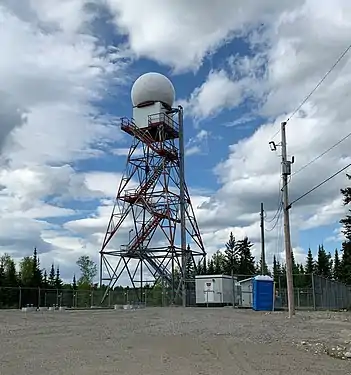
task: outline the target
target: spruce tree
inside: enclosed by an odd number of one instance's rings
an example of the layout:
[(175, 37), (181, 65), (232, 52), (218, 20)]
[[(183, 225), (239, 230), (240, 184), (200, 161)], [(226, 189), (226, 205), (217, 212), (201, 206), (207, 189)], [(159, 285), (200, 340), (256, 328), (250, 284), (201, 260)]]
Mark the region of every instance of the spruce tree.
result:
[(275, 254), (273, 257), (273, 275), (274, 281), (278, 284), (279, 284), (279, 280), (281, 276), (282, 272), (280, 263), (281, 262), (277, 261)]
[(214, 273), (219, 275), (224, 273), (224, 267), (225, 263), (224, 256), (219, 249), (213, 256), (214, 272)]
[(76, 276), (74, 274), (72, 282), (72, 286), (73, 290), (77, 290)]
[(37, 254), (37, 250), (38, 249), (34, 248), (33, 257), (32, 268), (33, 266), (32, 274), (33, 272), (32, 286), (35, 287), (41, 287), (42, 285), (42, 273), (40, 269), (40, 264), (39, 259)]
[(188, 244), (187, 250), (186, 269), (186, 276), (188, 280), (196, 278), (195, 277), (195, 269), (194, 260), (191, 254), (190, 246)]
[(44, 289), (48, 289), (48, 279), (47, 272), (48, 271), (44, 270), (43, 281), (43, 287)]
[(238, 273), (238, 263), (237, 248), (237, 244), (234, 236), (232, 232), (231, 231), (229, 238), (229, 239), (225, 246), (226, 248), (224, 254), (224, 273), (228, 275), (234, 274), (234, 275)]
[(59, 267), (57, 267), (56, 272), (54, 284), (55, 288), (59, 290), (63, 288), (62, 287), (63, 283), (60, 276), (60, 271)]
[[(257, 274), (261, 274), (262, 272), (262, 257), (260, 257), (260, 259), (256, 266), (256, 272)], [(267, 275), (271, 276), (271, 274), (268, 267), (267, 263), (265, 261), (265, 263), (263, 267), (263, 275)]]
[(335, 249), (333, 267), (333, 279), (337, 281), (340, 281), (341, 279), (341, 265), (339, 256), (338, 249)]
[[(343, 226), (343, 233), (345, 237), (345, 241), (343, 242), (341, 252), (342, 250), (342, 258), (340, 266), (340, 277), (343, 282), (351, 285), (351, 214), (350, 216), (351, 209), (344, 219), (340, 220), (340, 222)], [(345, 206), (350, 205), (351, 201), (351, 188), (350, 186), (344, 189), (340, 189), (343, 196), (343, 202)], [(351, 179), (351, 175), (346, 175), (349, 180)]]
[(332, 263), (331, 254), (326, 252), (323, 245), (320, 245), (318, 249), (316, 267), (316, 273), (321, 276), (329, 278), (332, 274)]
[(349, 242), (344, 242), (342, 245), (342, 258), (341, 262), (340, 271), (341, 281), (349, 285), (351, 285), (351, 242), (347, 241)]
[(5, 285), (5, 271), (3, 262), (0, 262), (0, 288)]
[(210, 275), (211, 275), (215, 274), (214, 263), (212, 257), (208, 262), (207, 270), (207, 274)]
[(19, 282), (15, 264), (15, 262), (11, 259), (9, 262), (5, 271), (5, 282), (6, 286), (11, 287), (17, 287), (19, 284)]
[[(347, 242), (351, 242), (351, 215), (349, 214), (343, 219), (339, 222), (343, 225), (343, 234), (344, 234), (347, 241)], [(343, 202), (345, 206), (349, 205), (351, 202), (351, 188), (350, 186), (344, 189), (340, 189), (343, 196)], [(347, 175), (347, 179), (351, 180), (351, 175)], [(348, 212), (351, 213), (351, 210)]]
[(306, 261), (305, 270), (306, 275), (312, 275), (314, 273), (315, 269), (315, 264), (311, 249), (309, 248), (307, 255)]
[(53, 265), (52, 263), (48, 279), (48, 283), (50, 288), (55, 288), (55, 283), (56, 275), (54, 263)]
[(255, 275), (256, 271), (255, 260), (253, 256), (252, 257), (251, 249), (253, 245), (249, 240), (247, 236), (242, 240), (238, 241), (239, 264), (239, 274), (242, 275)]

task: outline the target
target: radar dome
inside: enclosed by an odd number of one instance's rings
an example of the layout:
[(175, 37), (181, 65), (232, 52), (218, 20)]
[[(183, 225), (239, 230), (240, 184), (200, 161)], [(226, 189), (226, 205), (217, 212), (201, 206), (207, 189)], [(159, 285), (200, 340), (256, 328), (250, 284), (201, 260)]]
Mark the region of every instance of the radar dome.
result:
[(131, 92), (131, 97), (133, 106), (137, 106), (143, 103), (153, 101), (162, 102), (172, 107), (175, 99), (175, 93), (174, 86), (168, 78), (161, 74), (155, 72), (151, 72), (141, 75), (134, 83)]

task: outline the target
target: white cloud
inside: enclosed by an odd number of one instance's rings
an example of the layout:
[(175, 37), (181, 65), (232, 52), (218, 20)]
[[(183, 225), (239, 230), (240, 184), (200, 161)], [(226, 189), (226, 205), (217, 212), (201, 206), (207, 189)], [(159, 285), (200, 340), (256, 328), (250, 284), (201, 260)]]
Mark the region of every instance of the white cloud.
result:
[[(73, 165), (78, 159), (97, 158), (121, 135), (110, 123), (117, 114), (102, 110), (96, 105), (111, 92), (110, 86), (127, 81), (125, 50), (105, 48), (97, 33), (92, 34), (91, 23), (98, 17), (91, 1), (22, 0), (20, 7), (17, 1), (1, 1), (0, 13), (2, 57), (0, 61), (0, 114), (3, 121), (0, 130), (0, 152), (4, 161), (0, 175), (0, 251), (12, 251), (17, 257), (31, 252), (34, 245), (39, 248), (43, 265), (47, 266), (53, 261), (70, 266), (80, 254), (89, 254), (96, 259), (111, 211), (121, 171), (114, 173), (95, 171), (76, 173)], [(275, 213), (278, 200), (280, 166), (279, 151), (275, 154), (269, 150), (268, 143), (280, 124), (314, 86), (349, 42), (351, 10), (346, 0), (322, 3), (312, 0), (290, 2), (274, 0), (237, 2), (224, 0), (220, 7), (210, 1), (137, 1), (103, 0), (113, 14), (116, 30), (127, 34), (130, 51), (137, 57), (148, 57), (179, 72), (186, 70), (197, 70), (205, 58), (234, 37), (248, 36), (252, 55), (243, 57), (232, 51), (234, 55), (211, 70), (206, 78), (185, 102), (186, 114), (201, 120), (240, 106), (247, 99), (254, 101), (254, 111), (245, 115), (245, 119), (250, 119), (258, 113), (271, 118), (253, 134), (228, 148), (228, 157), (215, 168), (215, 174), (221, 186), (217, 193), (195, 192), (193, 202), (208, 253), (214, 252), (226, 242), (231, 230), (238, 237), (248, 236), (256, 243), (254, 255), (259, 255), (259, 205), (263, 200), (269, 218)], [(348, 90), (351, 78), (351, 62), (348, 55), (340, 65), (297, 115), (287, 125), (289, 155), (295, 155), (295, 171), (346, 134), (350, 130)], [(339, 189), (348, 182), (340, 175), (294, 206), (291, 211), (292, 232), (296, 259), (302, 259), (303, 253), (299, 241), (299, 231), (337, 222), (343, 212)], [(347, 162), (339, 157), (350, 153), (346, 142), (292, 178), (290, 186), (291, 199), (295, 199)], [(198, 134), (187, 144), (187, 154), (203, 152), (211, 138), (212, 129), (198, 129)], [(277, 240), (277, 231), (267, 232), (268, 260), (275, 254), (284, 257), (282, 242)], [(114, 145), (107, 151), (118, 156), (126, 156), (128, 149)], [(131, 223), (127, 221), (123, 236), (113, 246), (124, 243)], [(82, 200), (91, 200), (85, 211)], [(234, 118), (231, 125), (241, 121)]]
[[(105, 0), (115, 17), (115, 22), (119, 31), (128, 35), (129, 43), (132, 50), (138, 57), (147, 57), (168, 65), (179, 71), (190, 69), (196, 70), (208, 54), (213, 53), (226, 42), (245, 32), (247, 27), (254, 25), (259, 25), (264, 22), (274, 19), (279, 12), (292, 7), (291, 2), (268, 0), (258, 2), (254, 0), (244, 1), (222, 0), (220, 7), (210, 0), (195, 0), (191, 2), (182, 0), (176, 2), (172, 1), (151, 0), (147, 2), (140, 0), (125, 1), (121, 0)], [(293, 3), (300, 4), (300, 0)]]
[(186, 114), (192, 114), (196, 119), (207, 118), (216, 114), (226, 108), (233, 108), (240, 104), (240, 103), (243, 98), (242, 93), (243, 87), (241, 83), (232, 81), (222, 69), (221, 71), (212, 71), (204, 84), (193, 92), (189, 100), (185, 105), (185, 110), (190, 111)]
[(207, 131), (203, 129), (201, 129), (195, 136), (195, 137), (189, 139), (189, 140), (185, 146), (185, 155), (188, 156), (204, 153), (208, 152), (208, 141), (210, 137), (210, 133)]

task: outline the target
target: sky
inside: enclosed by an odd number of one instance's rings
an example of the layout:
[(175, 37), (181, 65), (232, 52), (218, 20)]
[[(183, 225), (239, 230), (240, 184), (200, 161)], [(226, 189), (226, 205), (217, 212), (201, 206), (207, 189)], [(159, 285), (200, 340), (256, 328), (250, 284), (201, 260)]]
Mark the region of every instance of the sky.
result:
[[(260, 202), (264, 203), (266, 214), (266, 240), (267, 262), (271, 263), (274, 255), (283, 261), (282, 220), (272, 221), (280, 200), (280, 148), (273, 153), (268, 144), (271, 140), (280, 143), (279, 124), (288, 118), (350, 43), (351, 23), (351, 5), (348, 0), (280, 0), (221, 0), (220, 4), (209, 0), (127, 0), (0, 0), (0, 116), (0, 253), (8, 252), (16, 259), (31, 254), (36, 245), (42, 267), (60, 266), (62, 277), (69, 281), (77, 271), (76, 260), (80, 255), (88, 255), (98, 262), (102, 238), (107, 226), (118, 184), (123, 172), (131, 139), (119, 129), (119, 117), (132, 115), (130, 90), (137, 76), (150, 71), (165, 74), (174, 83), (177, 103), (181, 103), (185, 109), (186, 177), (196, 215), (208, 255), (223, 248), (231, 231), (238, 240), (247, 235), (254, 244), (253, 254), (260, 256)], [(289, 186), (291, 200), (295, 199), (350, 162), (350, 138), (303, 170), (298, 170), (347, 134), (351, 124), (350, 88), (351, 80), (351, 54), (348, 54), (287, 124), (288, 156), (294, 156), (293, 175)], [(339, 221), (345, 215), (340, 189), (349, 183), (344, 172), (294, 205), (290, 211), (292, 244), (297, 261), (303, 261), (309, 246), (315, 254), (319, 243), (332, 253), (342, 240)]]

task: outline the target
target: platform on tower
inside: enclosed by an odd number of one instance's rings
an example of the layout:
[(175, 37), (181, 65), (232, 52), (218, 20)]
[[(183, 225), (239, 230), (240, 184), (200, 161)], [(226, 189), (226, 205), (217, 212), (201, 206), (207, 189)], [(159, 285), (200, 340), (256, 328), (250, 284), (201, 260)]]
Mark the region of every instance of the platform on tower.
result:
[(148, 116), (148, 127), (138, 127), (134, 120), (135, 119), (121, 118), (121, 129), (127, 133), (138, 138), (142, 141), (144, 141), (143, 137), (147, 137), (153, 142), (160, 142), (172, 139), (176, 139), (179, 138), (179, 127), (177, 122), (171, 117), (165, 113), (160, 113), (152, 114)]

